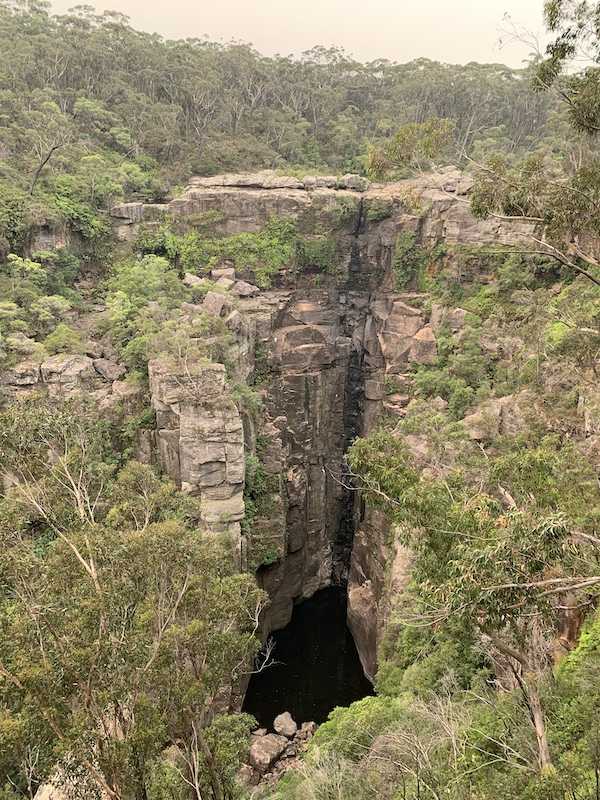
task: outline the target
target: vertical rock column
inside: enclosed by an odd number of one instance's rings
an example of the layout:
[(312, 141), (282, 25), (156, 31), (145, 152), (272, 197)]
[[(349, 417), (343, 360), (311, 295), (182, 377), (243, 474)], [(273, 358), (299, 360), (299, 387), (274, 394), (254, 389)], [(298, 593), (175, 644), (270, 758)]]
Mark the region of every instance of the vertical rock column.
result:
[(149, 372), (152, 403), (157, 419), (157, 442), (160, 460), (164, 469), (183, 491), (200, 498), (202, 521), (208, 530), (229, 533), (238, 552), (239, 564), (243, 565), (244, 558), (240, 528), (244, 513), (243, 491), (245, 470), (243, 425), (239, 412), (226, 387), (224, 365), (212, 363), (183, 366), (166, 360), (155, 359), (149, 362)]

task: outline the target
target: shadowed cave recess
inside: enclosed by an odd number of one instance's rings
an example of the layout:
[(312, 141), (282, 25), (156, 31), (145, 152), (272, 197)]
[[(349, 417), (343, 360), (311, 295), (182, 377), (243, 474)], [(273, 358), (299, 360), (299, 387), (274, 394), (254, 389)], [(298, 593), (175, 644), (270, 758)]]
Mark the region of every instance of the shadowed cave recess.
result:
[(295, 607), (291, 621), (283, 630), (273, 633), (274, 647), (272, 665), (252, 676), (246, 694), (243, 710), (256, 718), (260, 726), (271, 729), (276, 716), (287, 710), (298, 723), (312, 721), (319, 724), (325, 721), (330, 711), (337, 706), (345, 706), (373, 692), (372, 686), (363, 672), (353, 639), (346, 622), (346, 589), (341, 586), (333, 586), (319, 591), (311, 598), (303, 601)]

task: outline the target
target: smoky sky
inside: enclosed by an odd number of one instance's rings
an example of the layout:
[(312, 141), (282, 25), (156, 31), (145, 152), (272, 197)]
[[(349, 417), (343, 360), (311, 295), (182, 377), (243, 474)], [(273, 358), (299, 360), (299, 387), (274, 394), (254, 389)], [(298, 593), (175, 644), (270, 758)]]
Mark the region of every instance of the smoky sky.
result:
[[(100, 0), (93, 4), (99, 12), (108, 8), (126, 14), (135, 28), (161, 34), (166, 38), (206, 37), (218, 41), (236, 40), (252, 43), (262, 54), (298, 54), (316, 45), (342, 47), (351, 55), (363, 61), (381, 58), (401, 62), (423, 57), (450, 63), (485, 62), (500, 62), (519, 67), (533, 50), (532, 41), (544, 44), (543, 0), (174, 0), (154, 2), (146, 0)], [(63, 13), (76, 4), (71, 0), (55, 0), (52, 7), (56, 13)], [(511, 35), (515, 26), (526, 41), (517, 41)]]

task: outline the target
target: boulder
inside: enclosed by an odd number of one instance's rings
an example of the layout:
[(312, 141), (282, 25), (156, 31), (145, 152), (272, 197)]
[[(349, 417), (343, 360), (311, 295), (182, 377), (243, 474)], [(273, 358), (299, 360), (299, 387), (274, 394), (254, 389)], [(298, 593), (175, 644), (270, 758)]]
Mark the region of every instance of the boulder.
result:
[(220, 276), (216, 282), (216, 285), (223, 289), (227, 291), (232, 288), (234, 284), (234, 280), (225, 276)]
[(254, 285), (244, 281), (236, 281), (231, 290), (233, 294), (242, 297), (254, 297), (260, 293), (260, 289)]
[(243, 764), (238, 771), (237, 778), (239, 782), (242, 786), (249, 787), (258, 785), (261, 777), (259, 773), (248, 764)]
[(230, 309), (230, 304), (226, 296), (217, 292), (213, 292), (209, 291), (206, 295), (202, 304), (203, 311), (212, 316), (218, 317), (222, 316), (224, 312)]
[(341, 189), (347, 189), (359, 192), (366, 192), (370, 186), (368, 179), (356, 174), (347, 174), (338, 179), (337, 183), (337, 187)]
[(96, 371), (108, 382), (118, 381), (125, 373), (126, 369), (123, 365), (116, 363), (104, 358), (98, 358), (93, 361), (93, 365)]
[(218, 281), (222, 278), (228, 279), (235, 282), (235, 267), (222, 267), (220, 268), (216, 268), (211, 270), (211, 277), (214, 281)]
[(249, 755), (250, 764), (260, 772), (263, 773), (267, 771), (275, 761), (279, 758), (286, 748), (288, 744), (288, 738), (274, 734), (269, 734), (265, 736), (252, 737)]
[(98, 384), (100, 378), (93, 365), (93, 360), (87, 356), (81, 355), (59, 354), (46, 359), (41, 365), (42, 380), (46, 383), (52, 396), (66, 396), (84, 387), (89, 388)]
[(464, 309), (458, 308), (451, 309), (435, 303), (432, 305), (431, 318), (431, 326), (436, 334), (442, 326), (447, 326), (454, 334), (464, 327), (467, 312)]
[(37, 384), (40, 379), (40, 363), (32, 360), (27, 360), (20, 363), (3, 373), (0, 379), (0, 383), (16, 386), (31, 386)]
[(291, 716), (289, 712), (284, 712), (276, 717), (273, 724), (276, 732), (281, 735), (290, 738), (294, 737), (298, 729), (298, 726)]
[(427, 325), (415, 334), (410, 351), (410, 360), (418, 364), (432, 364), (436, 362), (437, 356), (437, 345), (435, 336), (431, 325)]
[(192, 287), (196, 286), (201, 285), (205, 282), (205, 279), (197, 276), (193, 274), (186, 272), (183, 278), (183, 283), (188, 287)]
[(318, 727), (316, 723), (312, 721), (302, 723), (302, 724), (298, 735), (303, 738), (308, 739), (312, 737), (316, 732)]
[(89, 340), (83, 343), (84, 350), (86, 355), (93, 359), (101, 359), (104, 355), (103, 347), (100, 343), (93, 341)]
[(464, 418), (463, 423), (470, 438), (475, 441), (483, 441), (490, 440), (501, 434), (511, 436), (517, 435), (527, 428), (527, 422), (524, 410), (533, 409), (533, 401), (528, 392), (524, 391), (513, 395), (508, 395), (504, 397), (491, 399), (483, 403), (471, 414)]

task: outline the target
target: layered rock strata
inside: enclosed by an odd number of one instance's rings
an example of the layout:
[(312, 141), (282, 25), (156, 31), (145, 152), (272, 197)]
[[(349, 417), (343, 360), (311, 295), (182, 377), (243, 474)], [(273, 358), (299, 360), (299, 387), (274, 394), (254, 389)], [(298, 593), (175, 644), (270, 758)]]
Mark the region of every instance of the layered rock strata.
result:
[[(295, 219), (300, 236), (327, 237), (335, 243), (335, 265), (285, 265), (273, 279), (273, 289), (259, 291), (253, 271), (228, 263), (216, 264), (211, 277), (218, 287), (196, 303), (182, 305), (182, 318), (201, 312), (218, 317), (231, 335), (229, 368), (242, 383), (262, 369), (263, 412), (258, 423), (237, 408), (223, 364), (187, 364), (184, 369), (157, 358), (150, 363), (150, 393), (157, 420), (156, 430), (141, 449), (145, 460), (155, 457), (182, 489), (201, 498), (204, 524), (211, 530), (228, 531), (237, 543), (240, 565), (258, 567), (258, 577), (272, 599), (264, 623), (265, 632), (284, 626), (290, 619), (293, 603), (336, 580), (349, 582), (348, 618), (367, 675), (375, 676), (378, 641), (386, 618), (388, 588), (406, 580), (409, 554), (389, 551), (388, 523), (382, 515), (360, 505), (344, 464), (344, 453), (355, 436), (368, 433), (384, 412), (401, 418), (412, 395), (412, 369), (415, 364), (432, 364), (437, 354), (437, 333), (443, 325), (457, 331), (464, 322), (464, 310), (432, 308), (413, 279), (402, 293), (395, 290), (394, 270), (400, 267), (398, 243), (406, 235), (427, 254), (444, 244), (444, 268), (460, 270), (452, 252), (484, 244), (519, 245), (531, 235), (531, 225), (475, 220), (467, 203), (470, 181), (452, 168), (441, 173), (389, 185), (370, 185), (359, 176), (288, 178), (269, 173), (193, 178), (183, 195), (165, 204), (125, 203), (111, 211), (116, 234), (126, 247), (141, 228), (173, 219), (179, 228), (204, 231), (209, 220), (213, 236), (259, 232), (273, 216)], [(118, 365), (98, 352), (97, 358), (71, 355), (20, 364), (0, 378), (8, 397), (42, 388), (58, 398), (83, 390), (107, 405), (126, 402), (135, 388)], [(269, 512), (254, 520), (254, 532), (266, 546), (261, 558), (252, 558), (253, 534), (241, 528), (244, 515), (245, 455), (258, 452), (273, 495)], [(199, 266), (198, 274), (186, 273), (184, 283), (202, 288), (205, 278)], [(472, 437), (481, 436), (481, 420), (471, 420)]]

